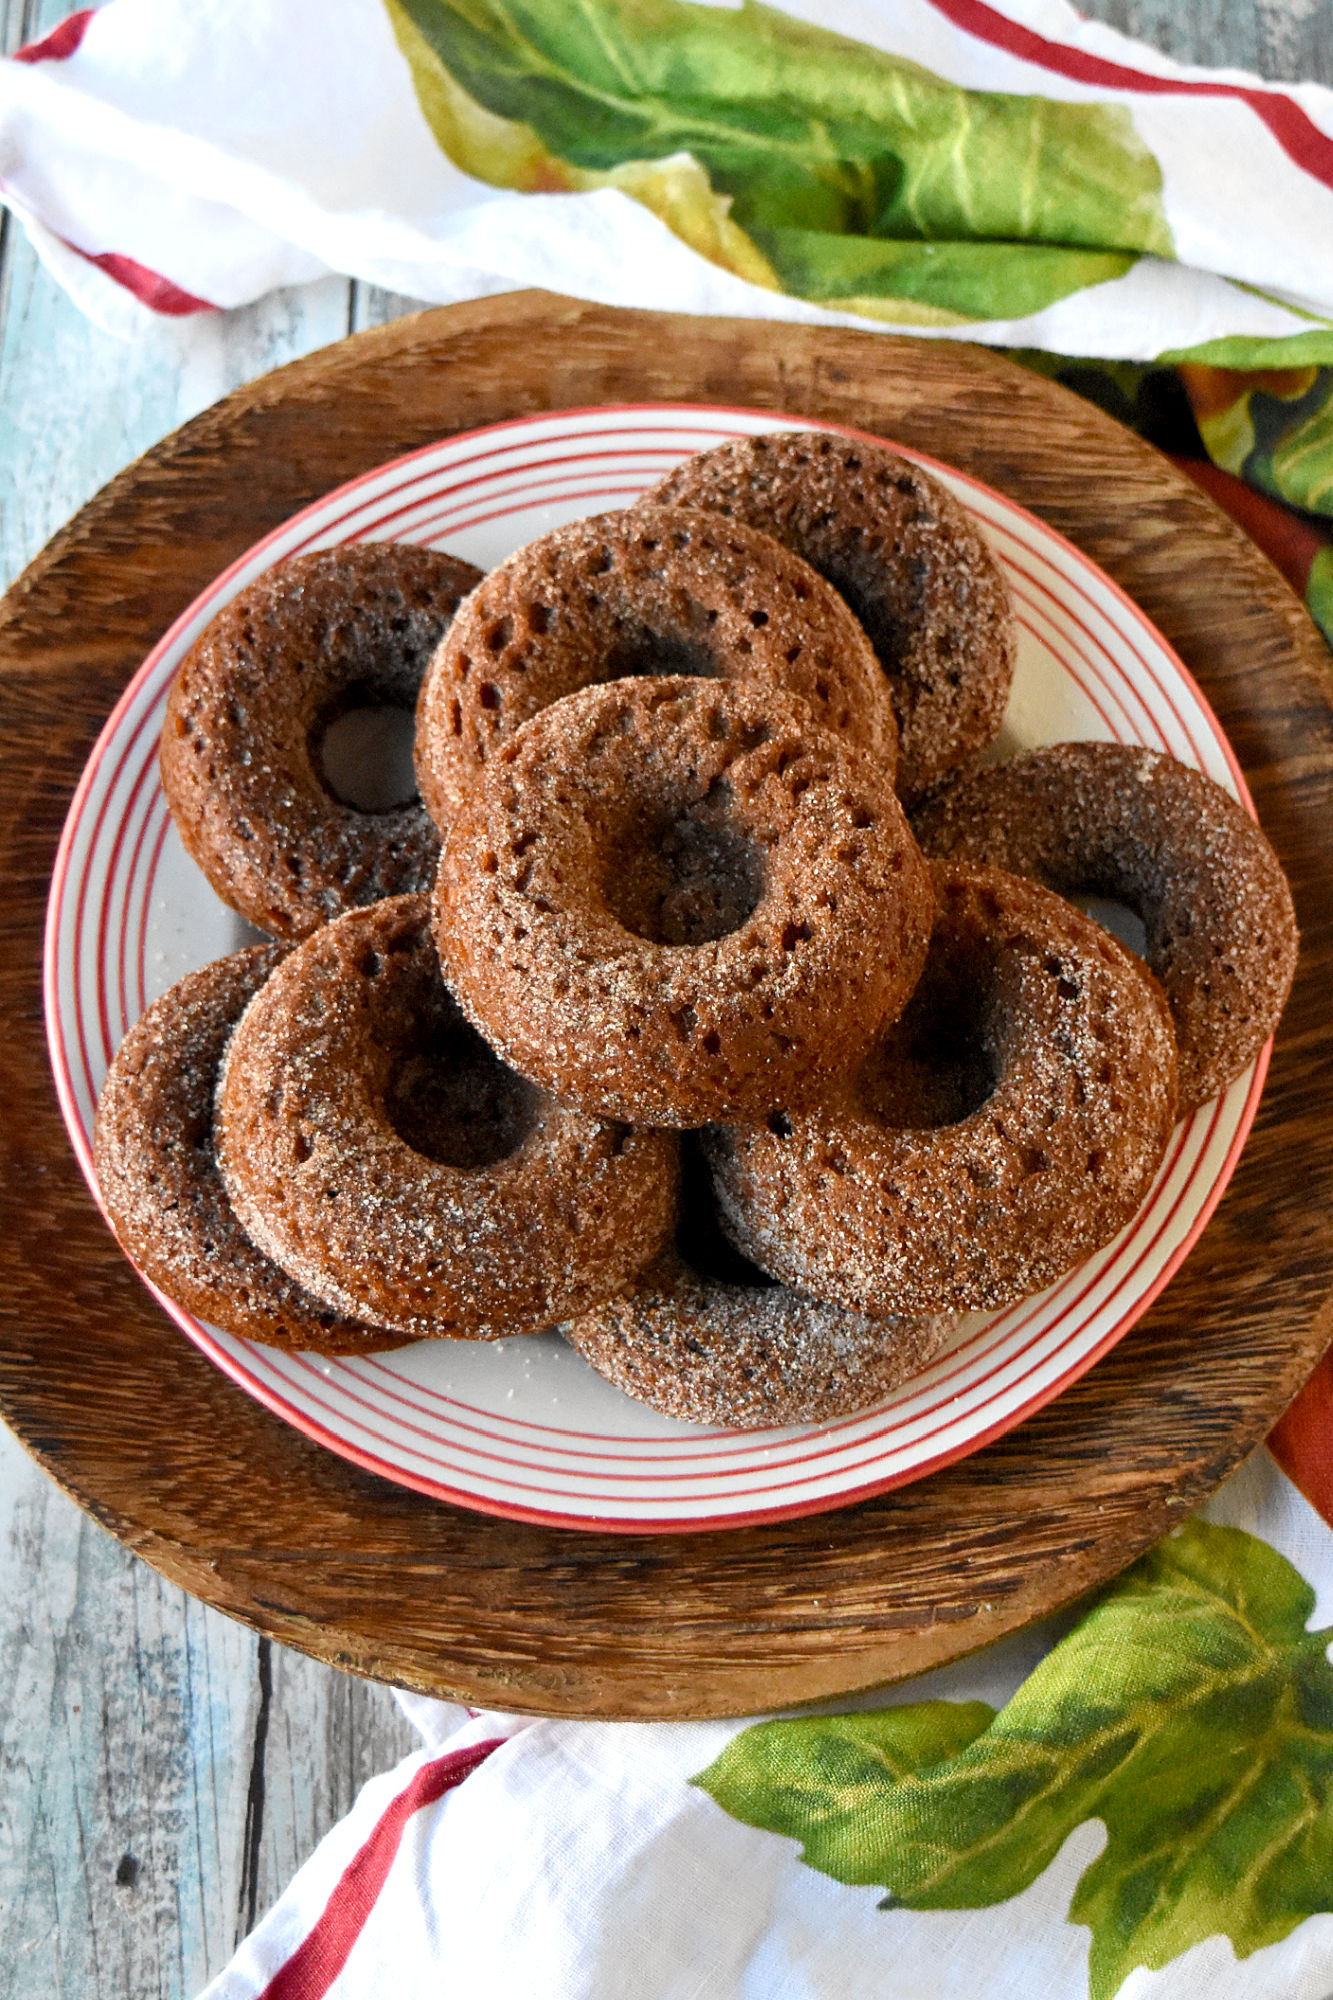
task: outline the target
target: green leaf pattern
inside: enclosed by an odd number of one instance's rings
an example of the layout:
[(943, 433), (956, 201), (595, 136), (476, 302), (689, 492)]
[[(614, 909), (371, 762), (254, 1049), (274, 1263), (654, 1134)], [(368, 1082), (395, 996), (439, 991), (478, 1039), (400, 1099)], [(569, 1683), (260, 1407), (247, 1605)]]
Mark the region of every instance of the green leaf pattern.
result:
[(1333, 1910), (1333, 1673), (1326, 1655), (1331, 1632), (1306, 1632), (1314, 1595), (1297, 1571), (1266, 1544), (1240, 1531), (1194, 1522), (1147, 1555), (1109, 1590), (997, 1713), (980, 1704), (911, 1703), (872, 1714), (773, 1722), (742, 1731), (697, 1782), (737, 1819), (802, 1840), (805, 1861), (842, 1882), (884, 1886), (887, 1908), (958, 1909), (993, 1905), (1022, 1891), (1049, 1865), (1074, 1827), (1096, 1817), (1107, 1826), (1107, 1846), (1079, 1879), (1068, 1915), (1091, 1930), (1090, 1989), (1094, 2000), (1109, 2000), (1136, 1966), (1159, 1968), (1206, 1937), (1222, 1933), (1241, 1957), (1283, 1938), (1311, 1913)]
[[(685, 0), (383, 0), (423, 113), (441, 150), (470, 176), (502, 189), (554, 194), (616, 189), (650, 210), (695, 252), (753, 284), (883, 324), (941, 329), (1033, 316), (1062, 299), (1123, 277), (1141, 255), (1173, 256), (1159, 166), (1122, 105), (963, 89), (910, 62), (752, 0), (718, 7)], [(1333, 514), (1333, 371), (1306, 427), (1257, 452), (1246, 406), (1204, 436), (1215, 458), (1277, 497), (1309, 510)], [(1333, 364), (1333, 325), (1313, 318), (1308, 331), (1278, 340), (1236, 336), (1159, 358), (1231, 370)]]
[(1270, 440), (1266, 439), (1262, 416), (1256, 426), (1258, 446), (1265, 462), (1253, 469), (1256, 484), (1293, 505), (1316, 514), (1333, 514), (1333, 368), (1320, 368), (1300, 402), (1300, 410), (1287, 410)]
[[(1123, 272), (1143, 253), (1172, 254), (1158, 165), (1122, 107), (961, 89), (911, 63), (749, 0), (736, 8), (657, 0), (385, 0), (426, 117), (441, 147), (469, 172), (498, 186), (571, 190), (618, 184), (716, 261), (801, 297), (911, 323), (1018, 317)], [(671, 162), (687, 162), (698, 178), (687, 203), (662, 201), (658, 175)]]
[(1319, 626), (1333, 647), (1333, 546), (1325, 546), (1315, 555), (1306, 588), (1306, 604)]

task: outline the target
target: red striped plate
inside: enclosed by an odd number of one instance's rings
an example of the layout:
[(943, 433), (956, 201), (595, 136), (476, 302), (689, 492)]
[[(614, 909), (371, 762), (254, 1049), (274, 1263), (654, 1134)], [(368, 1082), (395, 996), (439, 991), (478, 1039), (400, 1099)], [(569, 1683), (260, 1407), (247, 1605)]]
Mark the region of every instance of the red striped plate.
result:
[[(242, 1387), (307, 1434), (393, 1480), (482, 1511), (571, 1526), (682, 1531), (781, 1518), (827, 1509), (910, 1480), (974, 1450), (1056, 1395), (1105, 1353), (1161, 1290), (1199, 1235), (1231, 1172), (1256, 1107), (1267, 1059), (1177, 1130), (1151, 1196), (1120, 1238), (1047, 1291), (998, 1314), (969, 1316), (943, 1358), (880, 1405), (834, 1423), (746, 1433), (681, 1425), (625, 1400), (554, 1335), (495, 1343), (429, 1342), (373, 1359), (331, 1360), (285, 1354), (226, 1336), (161, 1301), (185, 1332)], [(737, 409), (670, 405), (562, 411), (456, 437), (362, 476), (297, 516), (230, 567), (172, 627), (125, 690), (90, 759), (71, 806), (52, 883), (47, 927), (46, 1004), (51, 1056), (70, 1137), (91, 1186), (91, 1130), (97, 1093), (120, 1037), (148, 1004), (186, 971), (238, 947), (246, 933), (183, 854), (160, 792), (155, 755), (167, 689), (182, 654), (221, 605), (276, 560), (299, 551), (363, 539), (392, 538), (444, 547), (485, 567), (559, 522), (626, 504), (682, 457), (737, 434), (811, 426), (803, 419)], [(1000, 750), (1080, 737), (1144, 743), (1200, 768), (1248, 803), (1239, 770), (1215, 718), (1182, 664), (1131, 601), (1073, 547), (997, 492), (926, 460), (981, 523), (1011, 581), (1021, 627), (1019, 665)]]

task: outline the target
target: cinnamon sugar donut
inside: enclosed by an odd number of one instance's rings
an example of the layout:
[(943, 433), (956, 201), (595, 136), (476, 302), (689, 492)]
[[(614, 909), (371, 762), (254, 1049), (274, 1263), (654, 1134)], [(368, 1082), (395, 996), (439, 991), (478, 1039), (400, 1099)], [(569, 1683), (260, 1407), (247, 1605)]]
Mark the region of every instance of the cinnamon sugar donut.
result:
[(381, 811), (362, 810), (336, 797), (321, 769), (323, 735), (340, 716), (361, 708), (413, 709), (426, 663), (462, 596), (478, 582), (482, 572), (446, 554), (407, 545), (362, 543), (291, 558), (248, 585), (217, 615), (185, 657), (168, 698), (161, 748), (162, 783), (182, 840), (222, 900), (273, 936), (298, 939), (347, 907), (429, 886), (438, 856), (438, 836), (419, 798)]
[(249, 1241), (231, 1209), (217, 1165), (213, 1136), (214, 1093), (225, 1046), (244, 1008), (285, 954), (281, 947), (258, 945), (187, 975), (149, 1008), (122, 1043), (100, 1096), (95, 1129), (95, 1154), (100, 1192), (117, 1238), (141, 1271), (177, 1304), (227, 1333), (277, 1346), (330, 1354), (384, 1350), (400, 1345), (402, 1337), (340, 1315), (305, 1291)]
[(943, 862), (934, 868), (939, 915), (924, 976), (903, 1017), (858, 1069), (838, 1081), (815, 1112), (780, 1111), (756, 1128), (719, 1128), (706, 1142), (724, 1228), (747, 1257), (783, 1282), (856, 1311), (915, 1313), (999, 1307), (1046, 1285), (1113, 1237), (1131, 1217), (1149, 1189), (1172, 1129), (1175, 1103), (1175, 1048), (1165, 999), (1141, 963), (1098, 925), (1048, 890), (995, 870)]
[(675, 1237), (621, 1296), (560, 1329), (593, 1368), (629, 1396), (682, 1421), (738, 1428), (823, 1422), (864, 1408), (928, 1365), (945, 1344), (956, 1322), (951, 1316), (872, 1318), (803, 1295), (767, 1278), (726, 1244), (711, 1213), (705, 1168), (693, 1169), (686, 1140), (684, 1212)]
[(926, 852), (1006, 868), (1068, 895), (1085, 892), (1131, 906), (1146, 928), (1145, 958), (1169, 999), (1177, 1037), (1181, 1107), (1191, 1109), (1213, 1096), (1251, 1063), (1276, 1026), (1295, 975), (1298, 935), (1290, 890), (1277, 857), (1258, 826), (1237, 802), (1202, 773), (1149, 749), (1098, 742), (1075, 742), (1032, 750), (1002, 765), (959, 776), (922, 807), (915, 823)]
[(549, 703), (580, 688), (629, 676), (678, 674), (751, 680), (802, 696), (820, 723), (840, 731), (891, 766), (896, 757), (896, 727), (879, 671), (864, 635), (840, 598), (795, 555), (743, 524), (642, 508), (571, 523), (527, 545), (493, 571), (460, 611), (431, 664), (418, 704), (416, 762), (420, 793), (441, 828), (447, 826), (468, 786), (500, 742)]
[(460, 1015), (439, 974), (426, 897), (401, 897), (348, 913), (312, 936), (279, 966), (245, 1012), (228, 1049), (218, 1100), (218, 1152), (232, 1204), (251, 1237), (319, 1298), (418, 1338), (494, 1338), (538, 1329), (590, 1308), (626, 1284), (664, 1241), (675, 1209), (675, 1140), (598, 1121), (554, 1102), (503, 1066)]
[(913, 798), (985, 747), (999, 731), (1012, 680), (1016, 639), (1007, 585), (978, 527), (943, 485), (913, 463), (871, 440), (810, 432), (764, 435), (733, 440), (688, 459), (644, 496), (646, 505), (702, 508), (762, 530), (796, 552), (836, 588), (860, 619), (888, 680), (899, 730), (899, 792)]
[(445, 846), (436, 897), (437, 937), (449, 980), (468, 1014), (515, 1068), (589, 1112), (684, 1127), (807, 1098), (863, 1052), (882, 1023), (904, 1005), (923, 963), (933, 904), (929, 880), (883, 766), (867, 753), (813, 726), (804, 704), (755, 684), (662, 677), (589, 687), (543, 710), (500, 747), (463, 803)]

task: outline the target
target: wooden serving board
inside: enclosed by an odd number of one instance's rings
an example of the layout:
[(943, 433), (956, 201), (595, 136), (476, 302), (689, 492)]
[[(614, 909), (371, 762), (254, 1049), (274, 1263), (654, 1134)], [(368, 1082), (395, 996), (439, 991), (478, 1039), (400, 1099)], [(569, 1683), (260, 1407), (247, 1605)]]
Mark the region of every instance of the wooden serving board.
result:
[[(1326, 650), (1297, 600), (1254, 546), (1165, 460), (1082, 400), (984, 350), (863, 333), (613, 311), (537, 293), (428, 312), (351, 338), (244, 388), (171, 436), (104, 489), (21, 577), (0, 606), (0, 851), (4, 873), (0, 965), (6, 1032), (0, 1047), (0, 1412), (49, 1472), (115, 1535), (183, 1587), (277, 1639), (353, 1671), (477, 1703), (566, 1715), (633, 1717), (740, 1714), (869, 1687), (953, 1658), (1065, 1603), (1117, 1571), (1204, 1497), (1267, 1433), (1333, 1336), (1333, 690)], [(540, 410), (656, 399), (776, 408), (852, 424), (916, 446), (983, 479), (1051, 522), (1115, 577), (1176, 646), (1220, 715), (1293, 884), (1304, 939), (1301, 963), (1252, 1136), (1218, 1213), (1166, 1293), (1114, 1351), (1046, 1409), (961, 1464), (876, 1499), (801, 1521), (679, 1537), (557, 1530), (464, 1512), (381, 1480), (312, 1443), (237, 1390), (159, 1312), (104, 1228), (71, 1156), (45, 1060), (40, 953), (48, 877), (70, 793), (107, 712), (151, 645), (205, 584), (260, 535), (347, 477), (451, 432)]]

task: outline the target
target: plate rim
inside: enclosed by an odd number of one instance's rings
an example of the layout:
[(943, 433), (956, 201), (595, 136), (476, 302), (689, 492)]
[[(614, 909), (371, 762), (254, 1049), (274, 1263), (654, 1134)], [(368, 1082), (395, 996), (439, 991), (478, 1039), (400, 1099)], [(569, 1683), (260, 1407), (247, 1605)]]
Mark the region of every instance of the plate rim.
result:
[[(971, 1651), (1099, 1587), (1197, 1505), (1264, 1437), (1333, 1340), (1333, 854), (1333, 711), (1327, 649), (1298, 598), (1260, 551), (1183, 472), (1093, 405), (1002, 355), (954, 342), (614, 308), (531, 290), (432, 310), (352, 335), (240, 387), (160, 442), (93, 496), (10, 588), (0, 614), (0, 674), (16, 725), (0, 738), (3, 856), (11, 881), (0, 983), (9, 1018), (0, 1067), (11, 1110), (0, 1137), (0, 1415), (64, 1492), (174, 1584), (276, 1641), (343, 1669), (461, 1701), (568, 1718), (701, 1718), (750, 1714), (890, 1683)], [(38, 975), (46, 886), (66, 804), (99, 727), (149, 645), (233, 550), (388, 451), (545, 405), (604, 401), (610, 391), (648, 400), (701, 396), (767, 408), (789, 403), (942, 451), (1029, 504), (1128, 588), (1192, 667), (1251, 776), (1263, 823), (1292, 879), (1308, 937), (1251, 1142), (1198, 1254), (1136, 1330), (1065, 1396), (958, 1468), (838, 1513), (767, 1529), (638, 1541), (519, 1526), (426, 1500), (314, 1446), (238, 1390), (167, 1321), (114, 1246), (78, 1173), (48, 1080)], [(101, 1404), (93, 1408), (71, 1377), (91, 1367)]]
[[(1231, 741), (1206, 694), (1171, 642), (1116, 579), (1059, 530), (979, 476), (913, 445), (834, 420), (760, 406), (671, 399), (553, 407), (450, 432), (353, 474), (293, 512), (240, 552), (192, 598), (145, 654), (109, 713), (86, 759), (61, 830), (46, 906), (42, 978), (45, 1037), (63, 1122), (85, 1182), (110, 1228), (69, 1073), (59, 1005), (61, 901), (87, 798), (126, 715), (185, 631), (243, 570), (256, 570), (257, 559), (279, 542), (296, 542), (297, 553), (330, 529), (329, 513), (374, 482), (452, 449), (494, 436), (556, 427), (555, 443), (571, 420), (590, 420), (590, 435), (603, 417), (651, 418), (653, 414), (757, 420), (770, 429), (815, 429), (888, 447), (984, 497), (1000, 513), (1028, 525), (1038, 543), (1054, 544), (1066, 562), (1110, 594), (1128, 620), (1167, 661), (1197, 704), (1246, 811), (1257, 818), (1252, 796)], [(337, 1431), (245, 1368), (214, 1333), (149, 1280), (118, 1243), (115, 1248), (171, 1319), (216, 1368), (278, 1419), (355, 1466), (419, 1494), (488, 1517), (583, 1533), (667, 1536), (725, 1532), (830, 1513), (905, 1487), (970, 1457), (1060, 1397), (1111, 1351), (1158, 1299), (1192, 1253), (1225, 1192), (1256, 1117), (1272, 1050), (1271, 1037), (1256, 1060), (1226, 1153), (1184, 1235), (1124, 1318), (1113, 1325), (1055, 1379), (961, 1440), (901, 1469), (789, 1503), (765, 1507), (727, 1506), (720, 1512), (674, 1515), (574, 1513), (488, 1496), (385, 1458)], [(294, 532), (313, 520), (313, 535), (302, 542)], [(822, 1426), (779, 1427), (820, 1434)]]

